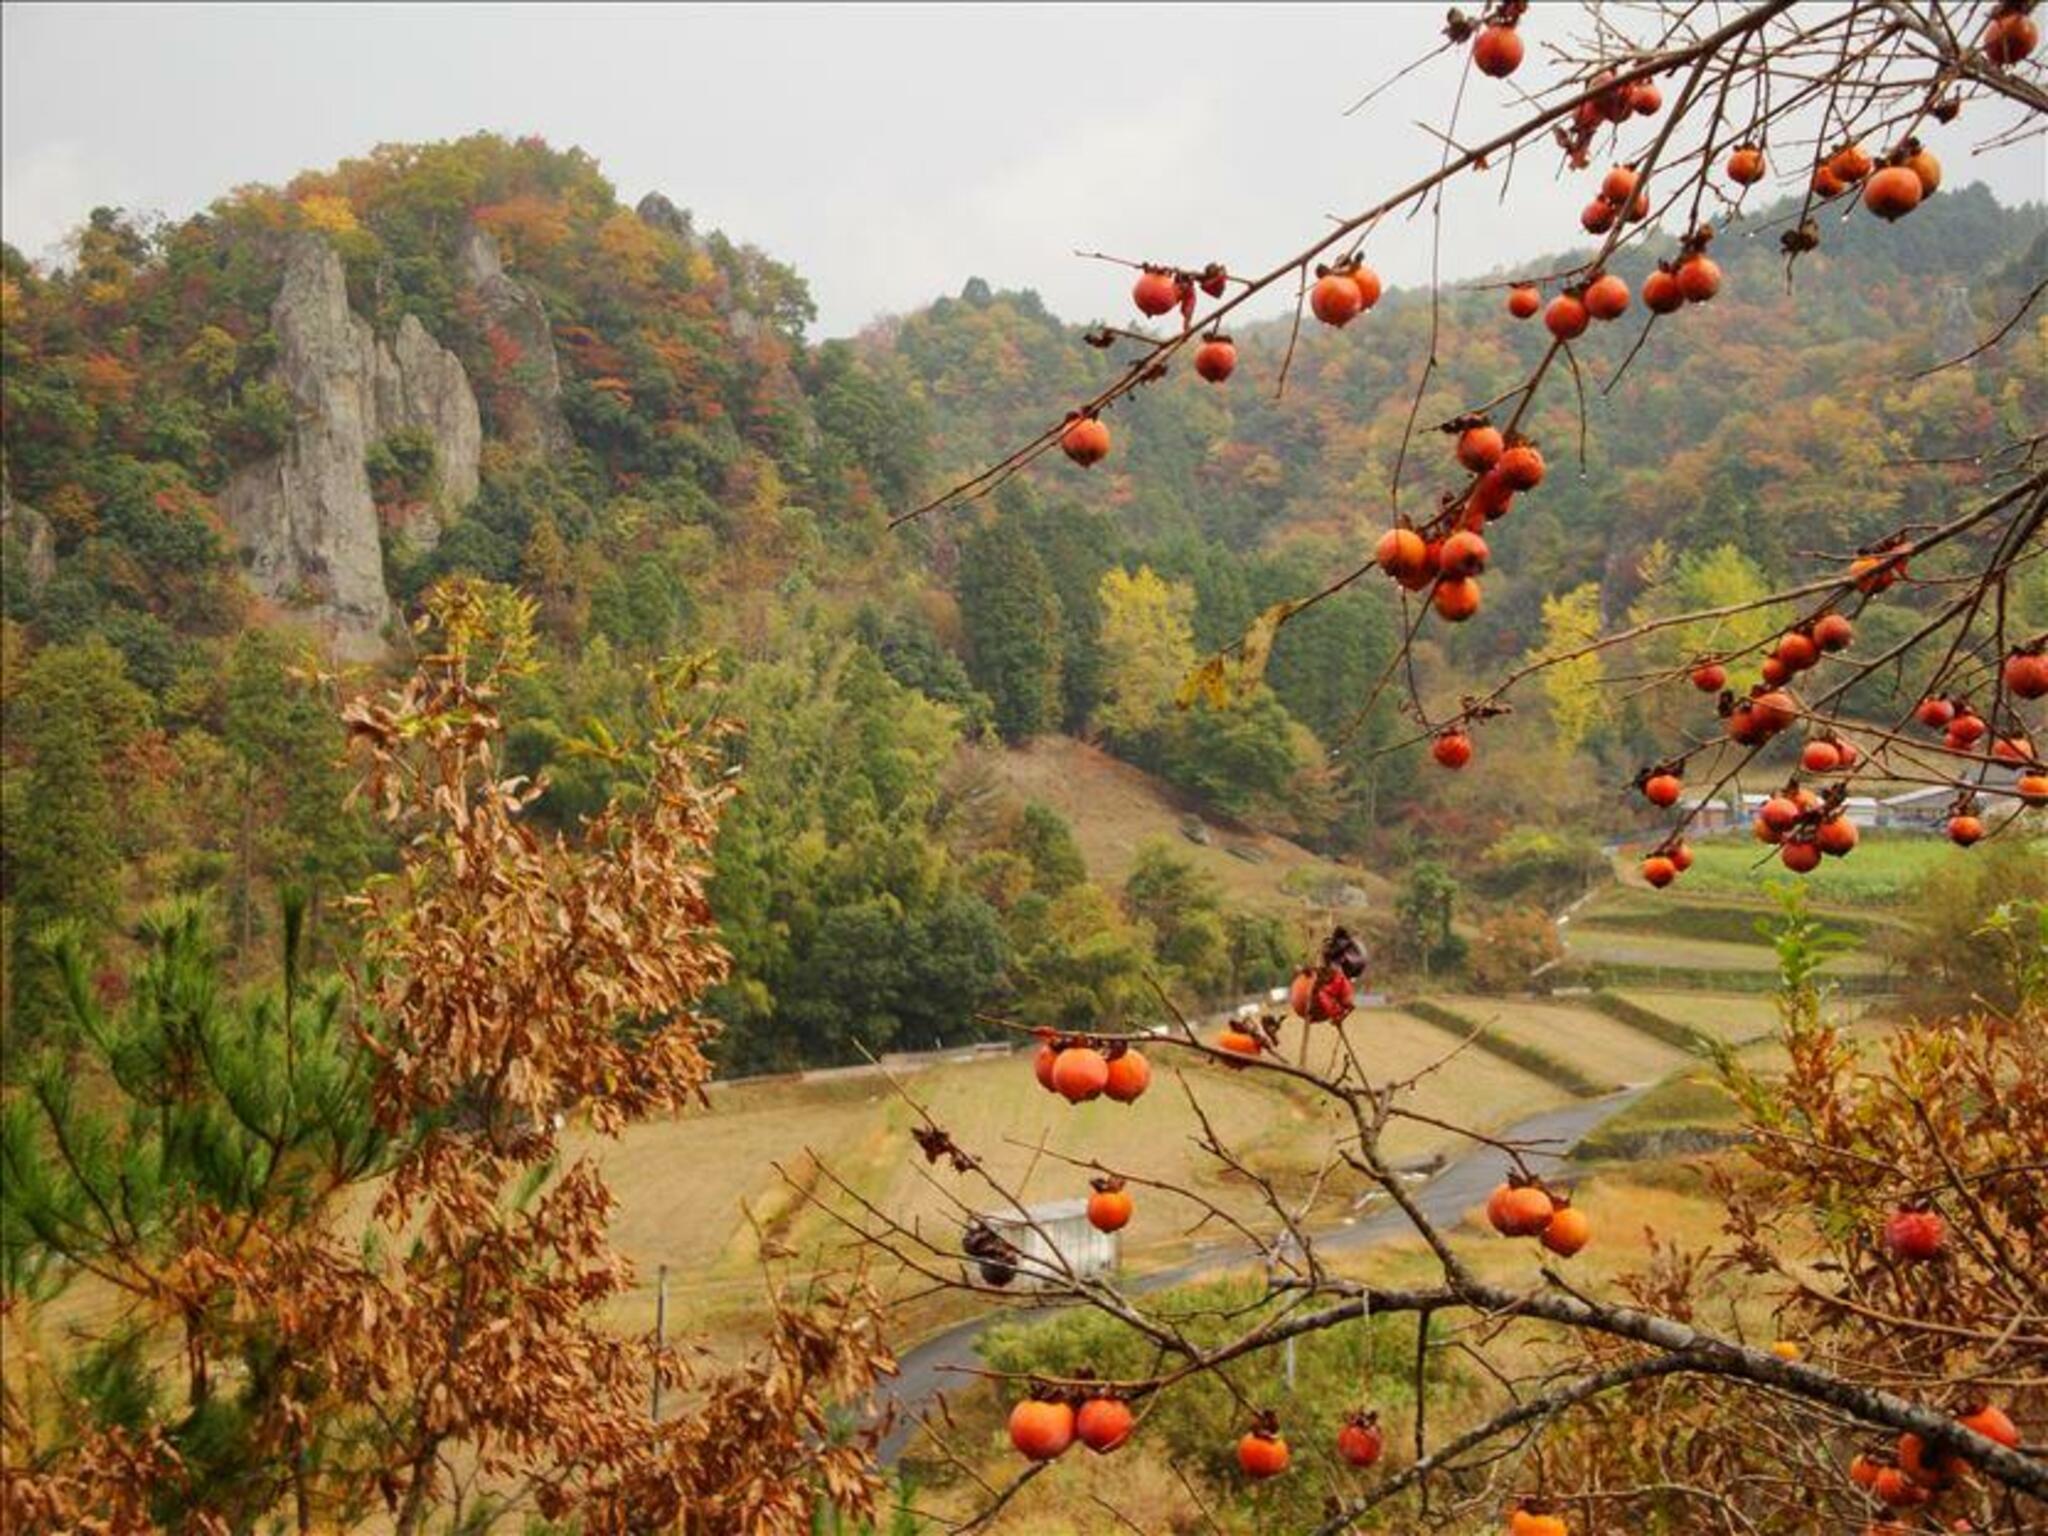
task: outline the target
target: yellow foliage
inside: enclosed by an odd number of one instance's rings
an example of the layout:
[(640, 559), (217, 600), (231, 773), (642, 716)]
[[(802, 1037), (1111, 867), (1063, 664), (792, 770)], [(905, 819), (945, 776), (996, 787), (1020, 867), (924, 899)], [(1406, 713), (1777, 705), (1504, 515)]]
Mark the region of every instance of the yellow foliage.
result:
[(1104, 730), (1127, 739), (1143, 733), (1157, 723), (1175, 697), (1176, 689), (1194, 661), (1192, 622), (1194, 594), (1188, 585), (1164, 581), (1147, 565), (1132, 573), (1113, 567), (1101, 580), (1103, 675), (1103, 698), (1095, 722)]
[(637, 286), (648, 286), (654, 281), (662, 251), (661, 236), (634, 214), (623, 209), (610, 216), (600, 227), (596, 240), (601, 250), (618, 268), (627, 281)]
[[(1552, 665), (1541, 675), (1558, 741), (1566, 751), (1577, 750), (1608, 712), (1608, 702), (1600, 687), (1605, 672), (1600, 654), (1594, 653)], [(1577, 650), (1597, 638), (1600, 632), (1599, 585), (1590, 581), (1560, 596), (1545, 597), (1542, 610), (1544, 629), (1539, 655), (1556, 656)]]
[(307, 227), (333, 235), (341, 235), (355, 232), (359, 226), (353, 207), (345, 195), (314, 192), (302, 197), (297, 205), (301, 217)]

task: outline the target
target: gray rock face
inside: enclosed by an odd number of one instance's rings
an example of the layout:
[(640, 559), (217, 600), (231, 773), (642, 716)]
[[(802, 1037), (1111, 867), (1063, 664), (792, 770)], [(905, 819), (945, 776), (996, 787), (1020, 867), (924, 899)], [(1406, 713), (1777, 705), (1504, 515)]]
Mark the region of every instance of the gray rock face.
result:
[(56, 559), (53, 534), (49, 521), (33, 508), (12, 498), (4, 473), (0, 470), (0, 542), (10, 538), (18, 539), (28, 585), (32, 591), (39, 591), (55, 575)]
[(477, 491), (481, 417), (460, 360), (434, 342), (416, 318), (407, 316), (389, 347), (349, 308), (341, 259), (323, 239), (308, 234), (294, 239), (271, 320), (280, 344), (276, 372), (296, 406), (297, 420), (279, 454), (237, 470), (220, 497), (222, 510), (239, 543), (251, 585), (268, 598), (309, 610), (330, 628), (337, 652), (353, 660), (379, 655), (392, 608), (384, 584), (378, 515), (364, 465), (372, 443), (403, 427), (424, 428), (434, 440), (440, 479), (435, 508), (408, 530), (417, 541), (432, 542), (443, 516), (460, 509)]
[(488, 231), (472, 225), (465, 233), (460, 258), (466, 279), (481, 300), (489, 321), (510, 337), (519, 351), (514, 387), (504, 394), (506, 420), (500, 424), (506, 436), (517, 445), (556, 454), (573, 448), (573, 439), (560, 408), (561, 376), (550, 323), (538, 295), (506, 273), (496, 241)]

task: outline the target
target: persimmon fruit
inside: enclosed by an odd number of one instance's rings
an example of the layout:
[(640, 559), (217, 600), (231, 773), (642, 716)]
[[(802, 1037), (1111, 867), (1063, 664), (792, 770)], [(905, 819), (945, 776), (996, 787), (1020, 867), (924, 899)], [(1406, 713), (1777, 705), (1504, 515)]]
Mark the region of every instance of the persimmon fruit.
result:
[(1474, 63), (1481, 73), (1493, 78), (1507, 78), (1521, 65), (1525, 51), (1524, 42), (1512, 26), (1490, 25), (1481, 29), (1474, 40), (1473, 49)]
[(1123, 1053), (1108, 1059), (1104, 1096), (1116, 1102), (1130, 1103), (1142, 1096), (1149, 1086), (1151, 1075), (1149, 1064), (1144, 1056), (1135, 1050), (1126, 1049)]
[(1077, 1103), (1094, 1099), (1102, 1094), (1107, 1085), (1109, 1073), (1108, 1064), (1100, 1052), (1088, 1046), (1071, 1046), (1059, 1053), (1053, 1068), (1054, 1089), (1070, 1102)]
[(1194, 365), (1196, 373), (1206, 381), (1219, 384), (1225, 382), (1234, 371), (1237, 359), (1235, 344), (1226, 338), (1216, 337), (1203, 342), (1195, 352)]
[(1097, 1397), (1086, 1400), (1075, 1415), (1075, 1436), (1090, 1450), (1099, 1454), (1105, 1454), (1118, 1448), (1128, 1440), (1134, 1428), (1135, 1420), (1129, 1405), (1119, 1398)]
[(1546, 326), (1556, 339), (1568, 341), (1583, 335), (1590, 322), (1588, 310), (1579, 297), (1571, 294), (1560, 294), (1547, 305), (1544, 318)]
[(1007, 1425), (1013, 1446), (1029, 1460), (1048, 1461), (1057, 1458), (1072, 1444), (1075, 1433), (1075, 1413), (1067, 1403), (1026, 1398), (1014, 1406)]

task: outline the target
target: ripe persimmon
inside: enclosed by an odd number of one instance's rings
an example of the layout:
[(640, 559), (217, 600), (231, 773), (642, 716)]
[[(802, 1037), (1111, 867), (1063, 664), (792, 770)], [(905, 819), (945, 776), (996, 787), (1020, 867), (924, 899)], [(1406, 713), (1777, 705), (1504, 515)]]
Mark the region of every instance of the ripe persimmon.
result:
[(1787, 838), (1780, 847), (1780, 862), (1790, 871), (1800, 874), (1809, 873), (1820, 865), (1822, 857), (1821, 852), (1816, 842), (1810, 838)]
[(1107, 425), (1098, 418), (1085, 416), (1074, 419), (1064, 430), (1060, 440), (1062, 449), (1070, 460), (1084, 467), (1089, 467), (1106, 457), (1110, 448), (1110, 434)]
[(1805, 744), (1801, 757), (1801, 764), (1805, 771), (1813, 773), (1826, 773), (1835, 771), (1840, 765), (1840, 753), (1836, 746), (1829, 741), (1816, 739)]
[(1360, 288), (1347, 273), (1331, 272), (1319, 278), (1311, 291), (1310, 306), (1317, 319), (1325, 324), (1341, 328), (1349, 323), (1365, 308)]
[(1531, 491), (1543, 482), (1546, 470), (1545, 462), (1539, 450), (1531, 443), (1518, 443), (1506, 449), (1496, 466), (1496, 471), (1505, 486), (1514, 491)]
[(1237, 355), (1234, 343), (1223, 337), (1212, 337), (1201, 344), (1195, 353), (1194, 366), (1196, 373), (1206, 381), (1220, 384), (1228, 379), (1236, 366)]
[(2015, 792), (2025, 805), (2035, 808), (2048, 806), (2048, 773), (2036, 771), (2020, 775), (2014, 785)]
[(2007, 9), (1995, 14), (1988, 23), (1981, 39), (1981, 47), (1986, 57), (1995, 64), (2008, 68), (2030, 56), (2039, 43), (2038, 27), (2031, 16), (2020, 10)]
[(1863, 198), (1865, 207), (1872, 213), (1888, 222), (1895, 221), (1913, 211), (1923, 199), (1924, 191), (1919, 176), (1907, 165), (1892, 165), (1877, 171), (1869, 177), (1864, 187)]
[(1704, 254), (1695, 254), (1679, 264), (1675, 275), (1681, 292), (1688, 303), (1705, 303), (1715, 297), (1721, 287), (1722, 275), (1719, 265)]
[(1773, 689), (1755, 696), (1750, 702), (1760, 728), (1768, 735), (1773, 735), (1790, 725), (1796, 714), (1796, 704), (1790, 695), (1780, 690)]
[(1593, 318), (1604, 322), (1618, 318), (1629, 308), (1630, 296), (1627, 284), (1619, 276), (1609, 273), (1598, 277), (1587, 287), (1583, 300), (1586, 311)]
[(1692, 867), (1694, 860), (1694, 854), (1687, 843), (1680, 841), (1671, 847), (1669, 856), (1677, 871), (1682, 874)]
[(1789, 831), (1798, 823), (1802, 812), (1796, 800), (1785, 794), (1777, 794), (1767, 799), (1759, 810), (1759, 819), (1773, 830), (1782, 833)]
[(1947, 837), (1959, 847), (1970, 847), (1983, 838), (1984, 830), (1981, 820), (1974, 815), (1961, 814), (1951, 817), (1947, 825)]
[(1632, 166), (1620, 165), (1611, 168), (1605, 173), (1599, 193), (1606, 201), (1617, 206), (1627, 203), (1635, 196), (1640, 177)]
[(1957, 712), (1955, 704), (1946, 698), (1930, 696), (1922, 700), (1916, 707), (1914, 712), (1916, 720), (1925, 727), (1935, 730), (1945, 730), (1956, 717)]
[(1811, 637), (1802, 632), (1794, 630), (1781, 636), (1774, 650), (1775, 656), (1793, 673), (1808, 669), (1818, 661), (1819, 648)]
[(1596, 235), (1603, 234), (1612, 228), (1619, 212), (1614, 204), (1601, 197), (1596, 197), (1583, 207), (1580, 219), (1582, 227), (1587, 233)]
[(1349, 1417), (1338, 1433), (1337, 1452), (1348, 1465), (1359, 1468), (1371, 1467), (1380, 1460), (1384, 1446), (1384, 1436), (1375, 1414), (1355, 1413)]
[(1839, 613), (1831, 612), (1821, 616), (1814, 624), (1811, 637), (1822, 652), (1835, 653), (1847, 648), (1853, 642), (1854, 630), (1851, 620)]
[(1116, 1102), (1132, 1103), (1148, 1089), (1151, 1075), (1149, 1064), (1143, 1055), (1132, 1049), (1128, 1049), (1108, 1060), (1104, 1096)]
[(1070, 1046), (1059, 1053), (1053, 1068), (1054, 1089), (1070, 1102), (1079, 1103), (1099, 1097), (1107, 1086), (1109, 1071), (1107, 1062), (1101, 1053), (1088, 1046)]
[(1135, 1421), (1130, 1407), (1121, 1398), (1097, 1397), (1086, 1400), (1075, 1415), (1075, 1435), (1089, 1450), (1104, 1455), (1120, 1446), (1132, 1435)]
[(1567, 1203), (1558, 1207), (1542, 1231), (1541, 1242), (1545, 1248), (1562, 1257), (1571, 1257), (1584, 1248), (1590, 1240), (1590, 1223), (1581, 1210)]
[(1218, 1046), (1221, 1050), (1238, 1056), (1255, 1057), (1261, 1053), (1262, 1047), (1259, 1037), (1232, 1027), (1225, 1030), (1218, 1038)]
[(1474, 65), (1484, 74), (1493, 78), (1506, 78), (1518, 68), (1524, 56), (1524, 43), (1513, 26), (1489, 25), (1479, 31), (1473, 45)]
[(1567, 1524), (1562, 1517), (1528, 1508), (1518, 1508), (1511, 1515), (1508, 1530), (1510, 1536), (1569, 1536)]
[(1683, 306), (1685, 300), (1676, 278), (1670, 271), (1660, 268), (1651, 272), (1643, 283), (1642, 296), (1645, 306), (1654, 313), (1665, 314), (1674, 312)]
[(1505, 441), (1499, 429), (1486, 422), (1466, 428), (1460, 435), (1456, 445), (1456, 457), (1464, 467), (1476, 473), (1482, 473), (1494, 467), (1505, 449)]
[(1014, 1407), (1008, 1421), (1009, 1434), (1014, 1447), (1032, 1461), (1048, 1461), (1056, 1458), (1072, 1444), (1075, 1432), (1075, 1414), (1067, 1403), (1025, 1398)]
[(1828, 168), (1845, 187), (1861, 181), (1871, 173), (1873, 166), (1871, 156), (1860, 145), (1851, 143), (1843, 146), (1834, 153), (1827, 162)]
[(1128, 1223), (1134, 1211), (1133, 1199), (1120, 1180), (1107, 1179), (1098, 1181), (1098, 1186), (1088, 1197), (1086, 1211), (1088, 1222), (1097, 1230), (1107, 1233), (1117, 1232)]
[(1986, 1401), (1974, 1405), (1958, 1415), (1959, 1422), (1965, 1427), (2007, 1448), (2017, 1448), (2021, 1443), (2021, 1436), (2015, 1423), (2003, 1409)]
[(1730, 180), (1744, 186), (1752, 185), (1763, 179), (1766, 172), (1766, 164), (1763, 150), (1756, 145), (1744, 144), (1731, 151), (1724, 170)]
[(1246, 1475), (1256, 1480), (1268, 1479), (1285, 1471), (1290, 1462), (1290, 1453), (1286, 1440), (1275, 1432), (1259, 1429), (1246, 1432), (1239, 1440), (1236, 1450), (1238, 1463)]
[(1886, 1218), (1882, 1231), (1885, 1246), (1895, 1257), (1912, 1262), (1923, 1262), (1935, 1258), (1944, 1248), (1946, 1237), (1946, 1223), (1939, 1213), (1927, 1208), (1905, 1206), (1894, 1210)]
[(1931, 1496), (1929, 1490), (1914, 1480), (1900, 1467), (1888, 1466), (1880, 1469), (1870, 1491), (1884, 1504), (1896, 1508), (1915, 1506), (1927, 1502)]
[(1939, 190), (1942, 180), (1942, 168), (1938, 157), (1931, 151), (1916, 143), (1908, 156), (1902, 163), (1915, 174), (1920, 183), (1923, 197), (1930, 196)]
[(2007, 690), (2019, 699), (2032, 700), (2048, 697), (2048, 653), (2030, 653), (2015, 651), (2005, 661), (2002, 668), (2003, 681)]
[(1375, 270), (1361, 261), (1350, 269), (1349, 276), (1359, 292), (1362, 310), (1369, 310), (1375, 306), (1382, 294), (1382, 282)]
[(1900, 554), (1859, 556), (1851, 562), (1849, 573), (1859, 591), (1870, 594), (1886, 590), (1907, 574), (1906, 557)]
[(1054, 1086), (1053, 1071), (1058, 1052), (1049, 1040), (1040, 1044), (1034, 1058), (1034, 1074), (1041, 1087), (1047, 1091), (1056, 1091)]
[(1456, 728), (1450, 728), (1439, 734), (1431, 745), (1432, 756), (1439, 765), (1452, 770), (1460, 769), (1470, 761), (1473, 751), (1471, 740), (1465, 732)]
[(1988, 727), (1982, 717), (1967, 710), (1957, 712), (1947, 726), (1946, 737), (1947, 744), (1953, 749), (1961, 750), (1972, 746), (1986, 734)]
[(1546, 326), (1557, 339), (1567, 341), (1582, 336), (1591, 320), (1587, 308), (1578, 296), (1569, 293), (1557, 295), (1547, 306), (1544, 317)]
[(1696, 689), (1706, 693), (1717, 693), (1725, 687), (1727, 679), (1725, 668), (1717, 663), (1708, 662), (1695, 667), (1690, 674), (1691, 682)]
[(1376, 564), (1390, 576), (1400, 579), (1423, 572), (1427, 561), (1427, 546), (1420, 534), (1409, 528), (1389, 529), (1380, 539), (1375, 552)]
[(1824, 855), (1835, 857), (1845, 856), (1855, 848), (1859, 840), (1859, 831), (1847, 815), (1839, 814), (1821, 822), (1815, 833), (1815, 843)]
[(1437, 582), (1432, 597), (1432, 603), (1439, 615), (1449, 622), (1463, 622), (1477, 613), (1481, 605), (1481, 593), (1479, 583), (1471, 577), (1442, 577)]
[(1460, 530), (1449, 535), (1444, 541), (1439, 554), (1439, 569), (1444, 576), (1453, 578), (1474, 576), (1484, 572), (1490, 553), (1485, 541), (1478, 533), (1467, 530)]
[(1508, 1182), (1498, 1186), (1489, 1199), (1487, 1206), (1488, 1220), (1504, 1236), (1533, 1236), (1543, 1231), (1552, 1218), (1555, 1207), (1549, 1195), (1535, 1184)]
[(1670, 885), (1676, 878), (1679, 872), (1674, 860), (1665, 855), (1651, 855), (1643, 860), (1640, 871), (1645, 882), (1654, 888), (1661, 889)]
[(1638, 116), (1652, 116), (1662, 109), (1663, 100), (1660, 88), (1653, 81), (1639, 80), (1630, 87), (1629, 97), (1633, 113)]
[(1180, 288), (1175, 278), (1167, 272), (1148, 268), (1141, 273), (1134, 283), (1132, 294), (1133, 302), (1142, 313), (1151, 317), (1158, 317), (1171, 311), (1181, 302)]
[(1682, 794), (1683, 784), (1679, 775), (1667, 771), (1651, 775), (1643, 782), (1642, 791), (1646, 799), (1660, 808), (1667, 808), (1675, 804)]
[(1511, 315), (1518, 319), (1527, 319), (1537, 314), (1542, 306), (1540, 291), (1532, 284), (1518, 284), (1509, 291), (1507, 307)]

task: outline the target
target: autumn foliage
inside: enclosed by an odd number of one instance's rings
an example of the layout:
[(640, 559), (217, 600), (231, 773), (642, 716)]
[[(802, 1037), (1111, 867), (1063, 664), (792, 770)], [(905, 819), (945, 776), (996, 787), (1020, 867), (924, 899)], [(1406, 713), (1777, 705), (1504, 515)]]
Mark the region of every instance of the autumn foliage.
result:
[[(692, 1102), (708, 1075), (696, 1000), (726, 966), (703, 895), (704, 863), (728, 787), (703, 771), (710, 738), (665, 727), (637, 746), (630, 790), (570, 837), (537, 832), (522, 816), (538, 789), (501, 770), (499, 698), (528, 658), (530, 609), (498, 589), (458, 582), (432, 594), (416, 674), (397, 690), (347, 707), (368, 793), (400, 839), (401, 863), (354, 902), (365, 938), (358, 970), (308, 989), (289, 956), (281, 995), (242, 1002), (215, 987), (203, 918), (192, 908), (165, 919), (129, 1012), (116, 1019), (74, 985), (75, 1029), (6, 1105), (8, 1331), (28, 1330), (68, 1285), (116, 1303), (124, 1323), (96, 1348), (99, 1377), (8, 1376), (3, 1503), (10, 1528), (227, 1531), (282, 1518), (302, 1529), (427, 1529), (461, 1501), (478, 1514), (517, 1507), (592, 1531), (800, 1532), (821, 1504), (870, 1511), (878, 1491), (866, 1433), (831, 1434), (826, 1406), (853, 1403), (890, 1367), (859, 1275), (814, 1277), (802, 1299), (777, 1290), (756, 1352), (727, 1366), (607, 1328), (598, 1311), (632, 1284), (631, 1269), (604, 1239), (612, 1199), (591, 1155), (564, 1144), (571, 1128), (603, 1135)], [(107, 1398), (105, 1382), (176, 1360), (179, 1386)], [(671, 1412), (649, 1417), (655, 1382), (669, 1388)], [(161, 1180), (138, 1210), (136, 1179)]]

